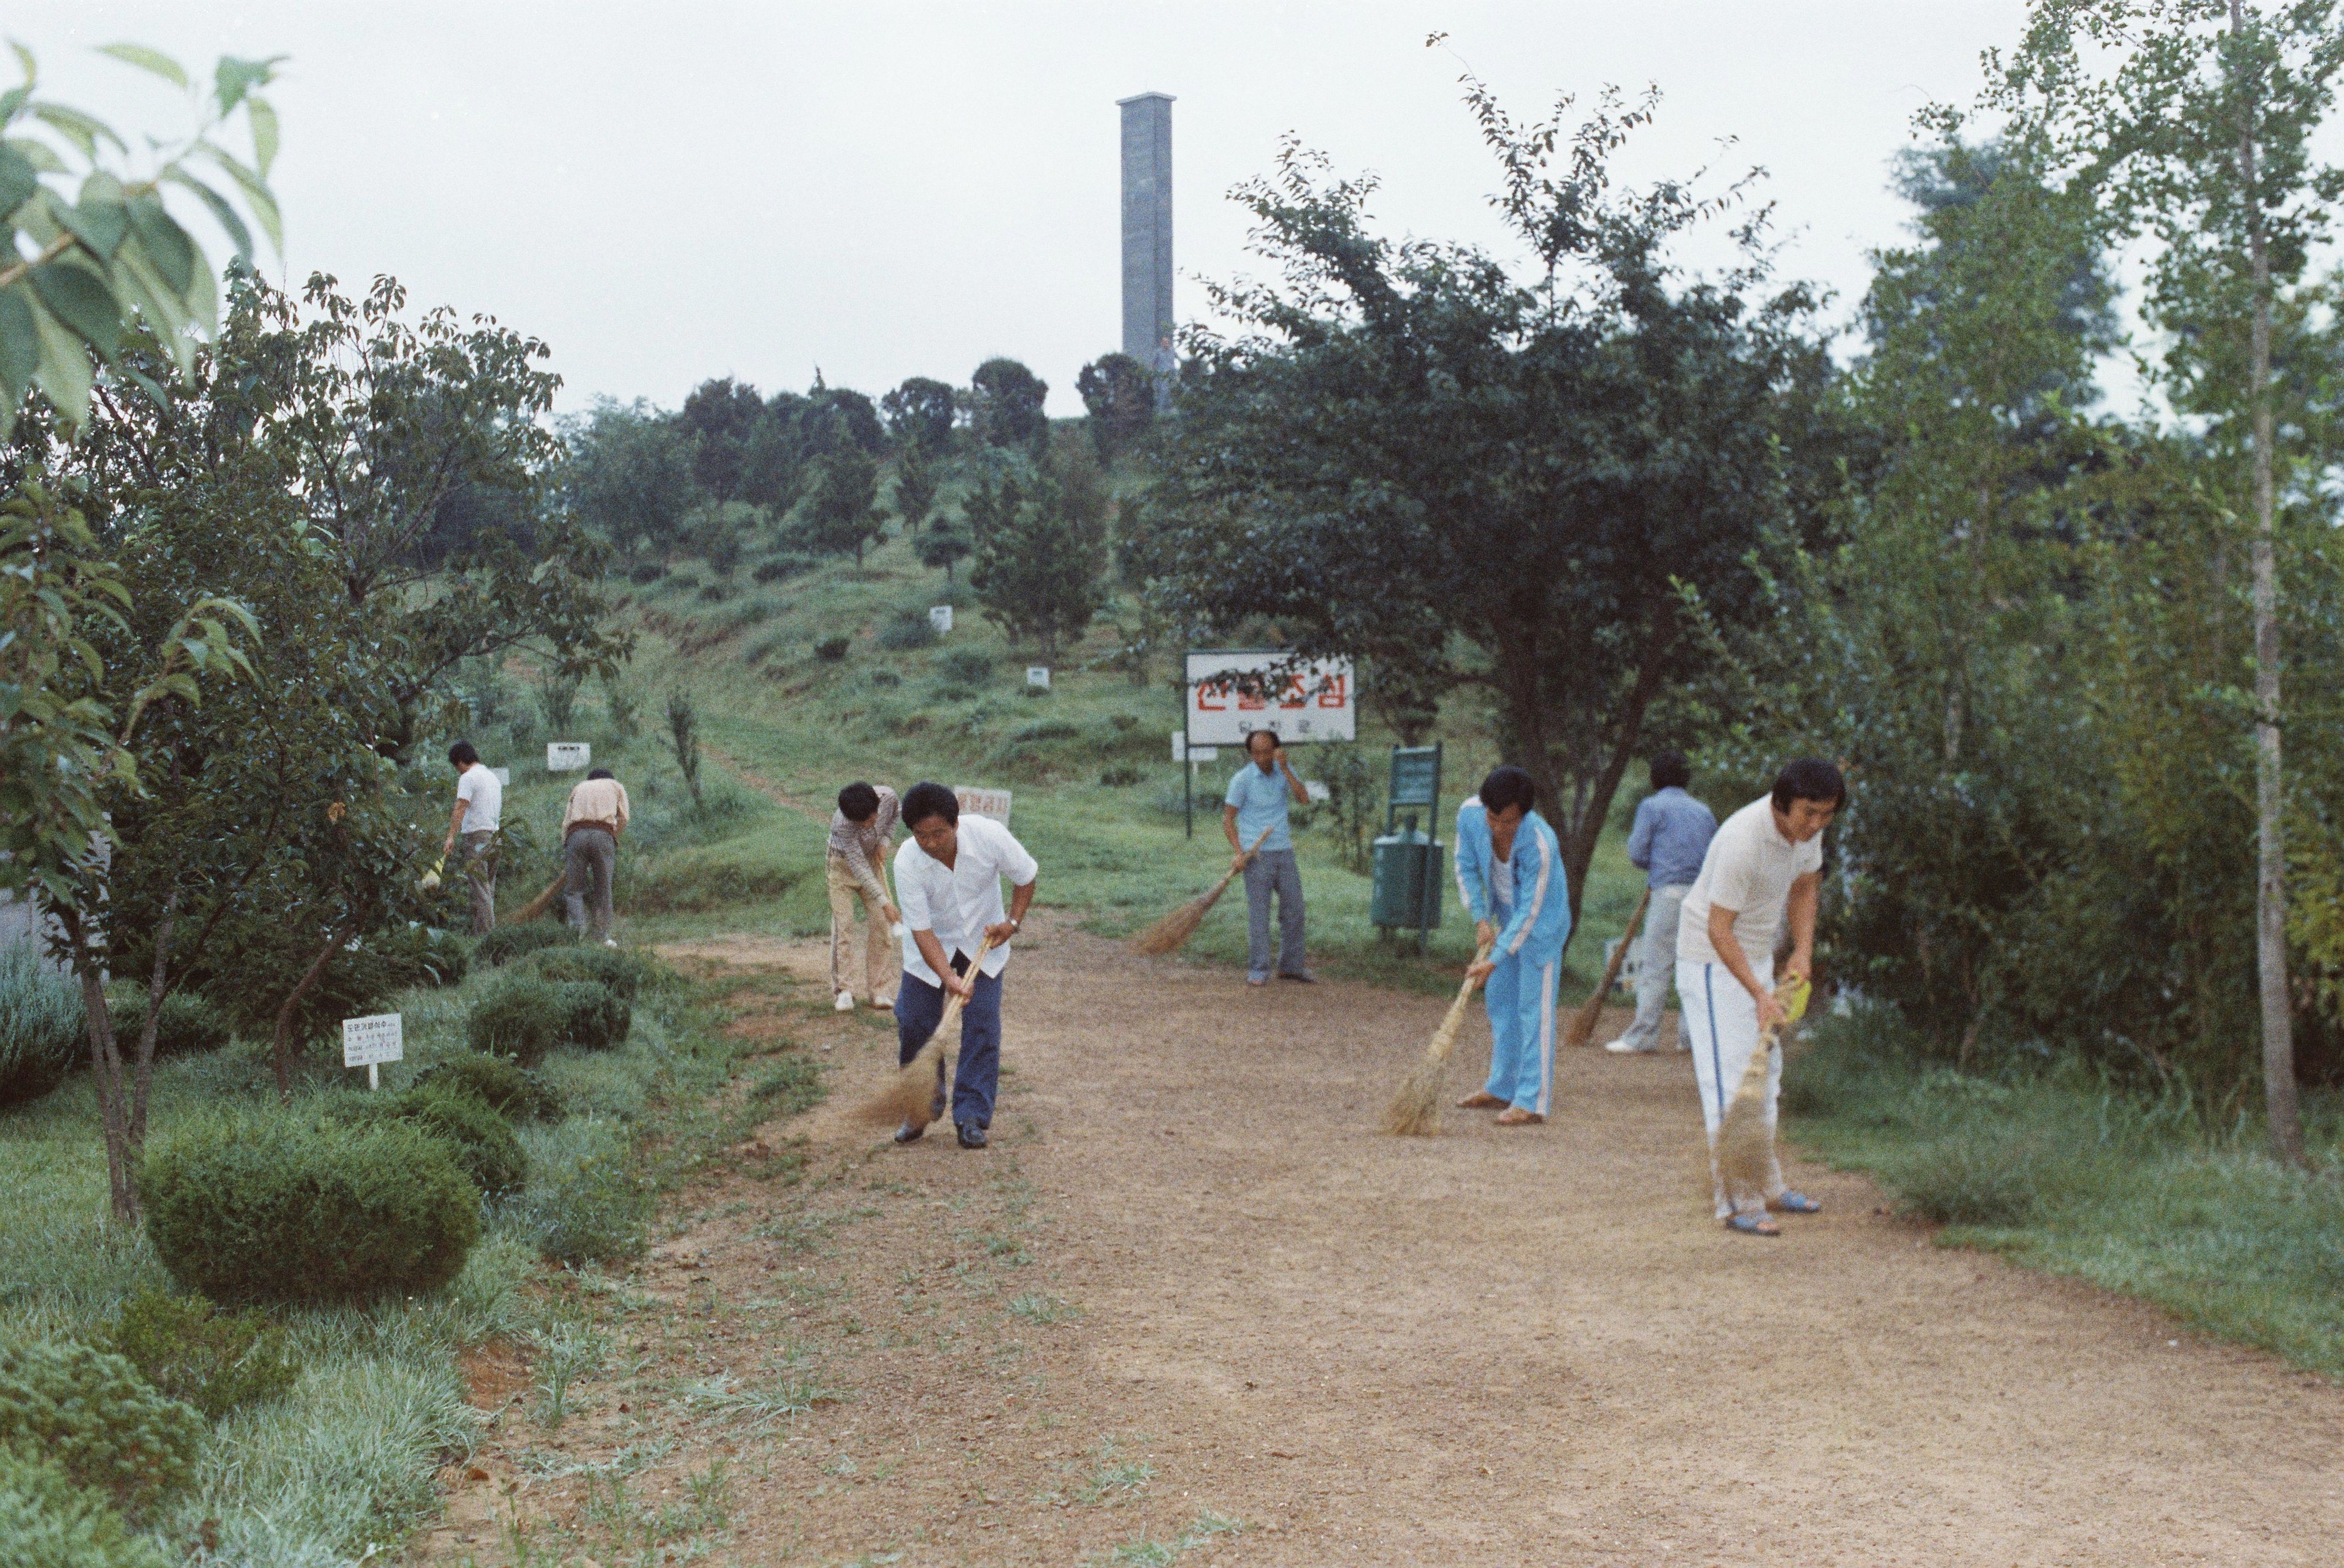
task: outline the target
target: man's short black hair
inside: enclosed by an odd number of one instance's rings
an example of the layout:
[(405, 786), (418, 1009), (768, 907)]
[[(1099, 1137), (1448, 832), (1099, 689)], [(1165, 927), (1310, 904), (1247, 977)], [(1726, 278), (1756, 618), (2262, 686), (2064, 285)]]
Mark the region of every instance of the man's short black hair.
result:
[(931, 782), (923, 782), (914, 786), (903, 798), (901, 813), (906, 829), (915, 829), (920, 823), (933, 817), (942, 817), (948, 824), (956, 825), (959, 814), (957, 798), (948, 787)]
[(598, 767), (590, 771), (587, 776), (589, 782), (599, 780), (612, 780), (614, 776), (610, 769)]
[(1793, 800), (1825, 802), (1836, 808), (1845, 803), (1845, 783), (1839, 768), (1828, 761), (1813, 757), (1797, 759), (1783, 767), (1773, 787), (1772, 799), (1774, 810), (1788, 813)]
[(1692, 765), (1682, 752), (1671, 751), (1657, 754), (1650, 762), (1649, 768), (1651, 784), (1654, 789), (1689, 786), (1692, 774)]
[(1273, 748), (1279, 744), (1277, 731), (1264, 728), (1248, 732), (1245, 740), (1245, 745), (1249, 756), (1253, 751), (1253, 740), (1258, 736), (1267, 735), (1273, 741)]
[(857, 781), (843, 788), (836, 797), (838, 808), (849, 822), (860, 823), (871, 820), (878, 808), (879, 802), (876, 790), (868, 782)]
[(480, 763), (480, 756), (474, 746), (468, 741), (460, 740), (450, 746), (447, 754), (450, 763), (460, 767), (469, 767)]
[(1525, 814), (1534, 809), (1537, 794), (1535, 783), (1524, 770), (1511, 765), (1502, 765), (1490, 772), (1480, 785), (1478, 796), (1487, 812), (1493, 815), (1510, 806), (1519, 806)]

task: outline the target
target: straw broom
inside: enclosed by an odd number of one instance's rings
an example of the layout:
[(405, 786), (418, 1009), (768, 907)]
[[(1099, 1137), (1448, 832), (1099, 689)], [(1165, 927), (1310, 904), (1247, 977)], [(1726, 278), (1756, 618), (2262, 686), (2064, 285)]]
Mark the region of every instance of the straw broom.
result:
[(1228, 886), (1260, 850), (1271, 830), (1266, 829), (1250, 850), (1246, 851), (1243, 864), (1233, 867), (1206, 894), (1184, 905), (1130, 940), (1131, 948), (1143, 956), (1165, 956), (1177, 950), (1187, 941)]
[(1571, 1047), (1582, 1047), (1591, 1043), (1591, 1037), (1600, 1021), (1602, 1006), (1616, 981), (1632, 944), (1635, 940), (1651, 898), (1649, 884), (1634, 910), (1619, 944), (1606, 966), (1601, 980), (1586, 1003), (1574, 1014), (1567, 1028), (1563, 1043)]
[[(935, 1029), (911, 1061), (902, 1066), (893, 1080), (854, 1110), (855, 1119), (872, 1125), (915, 1123), (924, 1128), (935, 1119), (932, 1106), (944, 1080), (944, 1044), (965, 1001), (957, 992), (947, 991), (946, 1000)], [(974, 977), (995, 942), (988, 934), (968, 968)]]
[(1803, 977), (1786, 979), (1773, 994), (1784, 1015), (1782, 1021), (1763, 1031), (1721, 1121), (1715, 1153), (1716, 1165), (1729, 1192), (1762, 1190), (1768, 1176), (1773, 1138), (1765, 1119), (1767, 1078), (1774, 1048), (1785, 1031), (1803, 1016), (1812, 989)]
[[(1446, 1064), (1460, 1031), (1472, 993), (1480, 979), (1469, 973), (1450, 1009), (1430, 1042), (1425, 1057), (1389, 1103), (1383, 1119), (1383, 1130), (1395, 1136), (1427, 1137), (1437, 1131), (1437, 1112), (1444, 1089)], [(1474, 964), (1488, 958), (1490, 944), (1477, 948)]]
[(556, 895), (562, 890), (567, 879), (566, 873), (559, 873), (541, 893), (505, 923), (522, 924), (536, 919), (544, 914)]

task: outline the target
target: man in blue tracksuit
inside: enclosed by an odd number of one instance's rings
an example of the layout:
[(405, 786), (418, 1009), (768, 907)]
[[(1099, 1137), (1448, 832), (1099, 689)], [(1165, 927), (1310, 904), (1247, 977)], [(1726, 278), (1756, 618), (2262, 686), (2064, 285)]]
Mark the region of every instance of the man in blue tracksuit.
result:
[(1478, 795), (1460, 807), (1456, 835), (1456, 866), (1460, 897), (1476, 920), (1477, 943), (1490, 945), (1490, 955), (1468, 971), (1486, 980), (1485, 996), (1492, 1033), (1491, 1067), (1484, 1087), (1459, 1103), (1465, 1108), (1501, 1108), (1496, 1122), (1508, 1126), (1541, 1123), (1549, 1113), (1555, 1036), (1555, 1002), (1561, 954), (1571, 926), (1567, 881), (1556, 834), (1535, 812), (1536, 786), (1524, 770), (1501, 765), (1484, 779)]

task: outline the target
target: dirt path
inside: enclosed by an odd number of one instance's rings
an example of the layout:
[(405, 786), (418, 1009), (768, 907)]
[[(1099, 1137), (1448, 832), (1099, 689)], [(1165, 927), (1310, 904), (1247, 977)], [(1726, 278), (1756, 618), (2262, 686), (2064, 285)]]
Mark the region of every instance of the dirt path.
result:
[[(797, 1364), (849, 1396), (763, 1430), (680, 1414), (642, 1488), (682, 1499), (712, 1455), (733, 1455), (717, 1560), (758, 1563), (1885, 1564), (2327, 1564), (2344, 1538), (2344, 1394), (2258, 1354), (2190, 1340), (2153, 1310), (1930, 1245), (1858, 1179), (1802, 1167), (1795, 1179), (1828, 1207), (1771, 1243), (1712, 1227), (1686, 1058), (1564, 1054), (1551, 1126), (1511, 1133), (1451, 1112), (1442, 1138), (1400, 1141), (1370, 1132), (1382, 1098), (1439, 1017), (1440, 1002), (1340, 983), (1248, 991), (1235, 976), (1129, 957), (1112, 946), (1047, 926), (1009, 969), (1007, 1081), (993, 1150), (889, 1147), (844, 1114), (893, 1058), (875, 1019), (838, 1019), (823, 1055), (839, 1065), (829, 1105), (759, 1135), (773, 1149), (802, 1134), (809, 1174), (794, 1189), (726, 1177), (635, 1282), (633, 1378), (590, 1393), (574, 1437), (583, 1464), (642, 1440), (644, 1401), (698, 1374)], [(690, 962), (818, 976), (821, 948), (738, 940), (682, 949)], [(583, 1517), (576, 1489), (546, 1482), (529, 1506)], [(1487, 1047), (1478, 1023), (1456, 1072), (1460, 1091)]]

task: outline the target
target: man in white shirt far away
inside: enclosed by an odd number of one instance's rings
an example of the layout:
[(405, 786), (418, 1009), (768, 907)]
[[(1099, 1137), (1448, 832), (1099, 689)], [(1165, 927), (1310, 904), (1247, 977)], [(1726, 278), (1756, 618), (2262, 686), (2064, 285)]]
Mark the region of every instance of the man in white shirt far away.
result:
[[(1009, 946), (1033, 901), (1038, 864), (1005, 826), (982, 816), (962, 816), (955, 795), (941, 784), (920, 783), (903, 796), (900, 819), (912, 836), (895, 852), (895, 889), (908, 935), (896, 1004), (901, 1064), (910, 1064), (940, 1024), (947, 993), (964, 997), (959, 1055), (953, 1076), (951, 1112), (961, 1148), (984, 1148), (996, 1098), (1001, 1038), (1002, 975), (1009, 959)], [(924, 1135), (926, 1121), (905, 1121), (894, 1136), (898, 1143), (911, 1143)], [(942, 1059), (930, 1121), (945, 1110)], [(999, 885), (1005, 875), (1014, 889), (1005, 913)], [(994, 944), (979, 964), (976, 956), (989, 936)]]
[[(1785, 976), (1811, 977), (1823, 858), (1822, 835), (1845, 798), (1845, 784), (1837, 766), (1808, 757), (1784, 766), (1769, 794), (1732, 814), (1712, 839), (1683, 905), (1679, 926), (1676, 973), (1682, 1030), (1692, 1057), (1711, 1151), (1715, 1216), (1734, 1230), (1765, 1237), (1780, 1234), (1768, 1209), (1794, 1213), (1815, 1213), (1820, 1204), (1786, 1188), (1778, 1164), (1771, 1157), (1763, 1192), (1729, 1191), (1716, 1163), (1716, 1143), (1724, 1112), (1767, 1027), (1779, 1024), (1783, 1013), (1774, 996), (1774, 956), (1786, 916), (1791, 944)], [(1783, 1064), (1778, 1044), (1771, 1049), (1763, 1119), (1772, 1141)]]
[(464, 869), (468, 883), (474, 934), (484, 935), (495, 927), (495, 891), (502, 787), (493, 772), (481, 764), (477, 751), (469, 741), (458, 741), (449, 748), (448, 758), (460, 777), (442, 855), (443, 861), (454, 849), (460, 835), (465, 850)]

